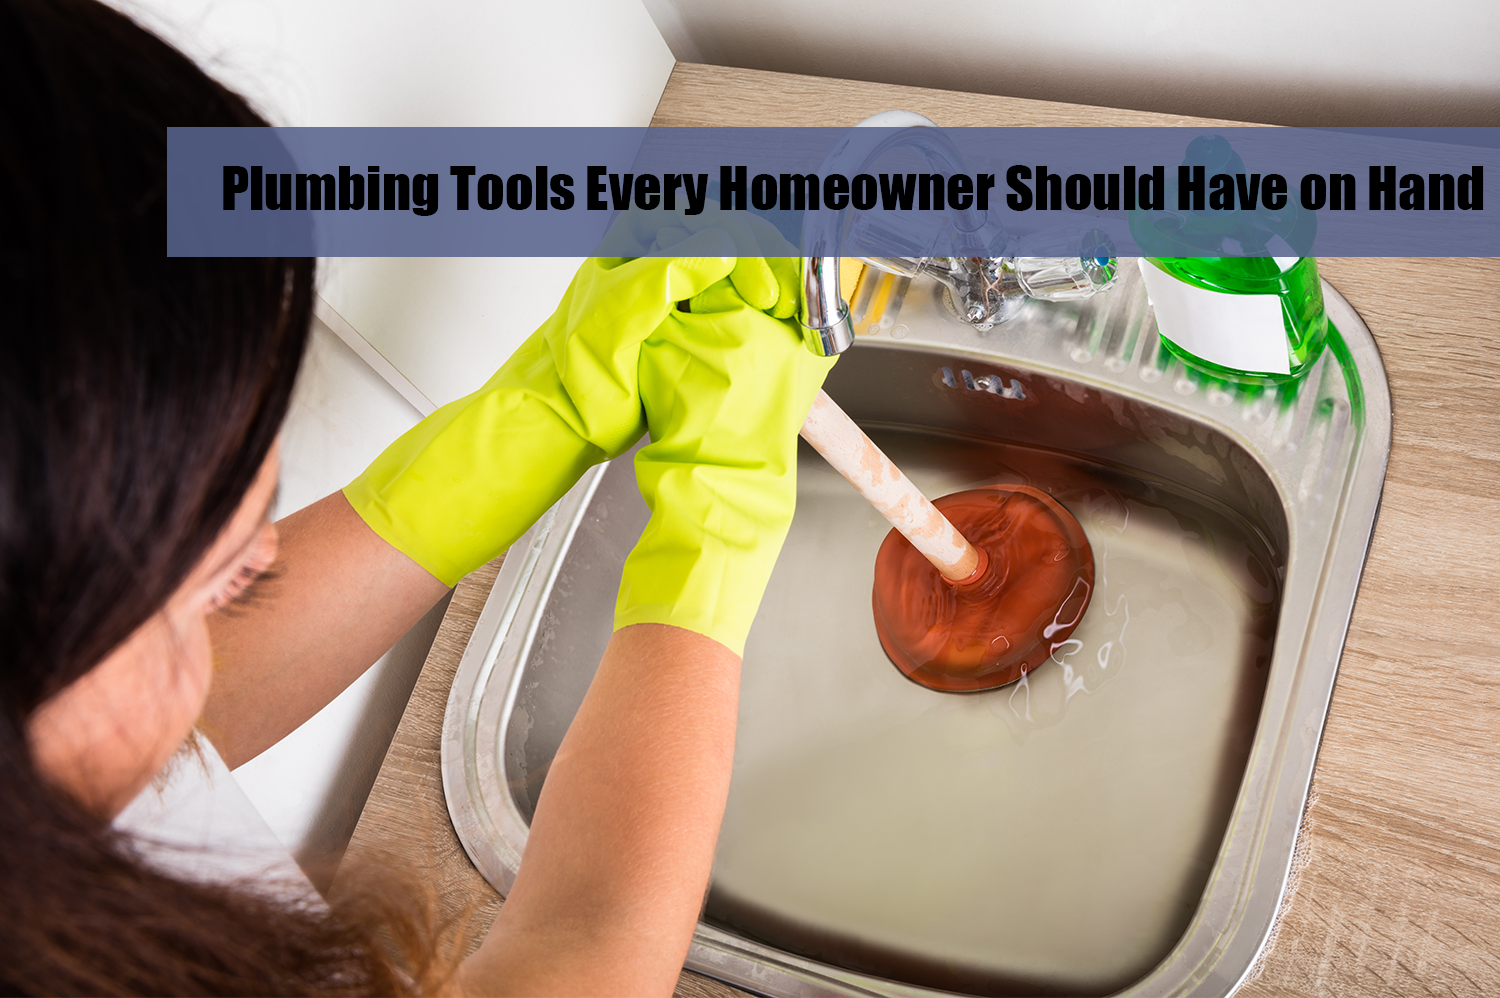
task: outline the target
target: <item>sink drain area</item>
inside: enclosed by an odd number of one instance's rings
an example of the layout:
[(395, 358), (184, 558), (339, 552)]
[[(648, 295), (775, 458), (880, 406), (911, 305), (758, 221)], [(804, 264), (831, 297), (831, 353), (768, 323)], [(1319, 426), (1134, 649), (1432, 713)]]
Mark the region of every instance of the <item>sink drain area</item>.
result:
[(1095, 554), (1097, 593), (1081, 625), (1050, 659), (1017, 683), (991, 692), (955, 695), (931, 691), (906, 680), (884, 656), (871, 621), (870, 571), (887, 526), (810, 452), (799, 465), (799, 510), (746, 651), (735, 775), (705, 916), (726, 928), (817, 960), (906, 983), (973, 994), (1107, 994), (1138, 980), (1169, 952), (1191, 920), (1228, 822), (1258, 720), (1278, 616), (1280, 560), (1262, 527), (1209, 497), (1066, 454), (915, 430), (871, 429), (876, 441), (931, 496), (992, 484), (1026, 484), (1048, 491), (1081, 521)]
[[(831, 371), (826, 390), (931, 497), (998, 483), (1034, 486), (1062, 504), (1081, 523), (1095, 559), (1095, 595), (1079, 628), (1021, 682), (979, 693), (940, 693), (908, 681), (884, 655), (872, 619), (872, 567), (887, 526), (810, 449), (800, 462), (798, 514), (746, 648), (734, 781), (707, 903), (686, 966), (757, 993), (772, 995), (1072, 994), (1227, 995), (1241, 983), (1265, 945), (1283, 896), (1337, 666), (1379, 503), (1391, 433), (1389, 389), (1374, 341), (1358, 315), (1325, 283), (1330, 345), (1305, 379), (1266, 391), (1233, 391), (1198, 376), (1163, 349), (1143, 290), (1129, 268), (1119, 286), (1084, 303), (1031, 308), (985, 334), (949, 315), (936, 282), (895, 282), (859, 313), (859, 342)], [(647, 519), (628, 456), (590, 472), (509, 553), (456, 673), (444, 723), (442, 781), (456, 832), (472, 862), (503, 894), (513, 882), (539, 788), (607, 643), (621, 566)]]

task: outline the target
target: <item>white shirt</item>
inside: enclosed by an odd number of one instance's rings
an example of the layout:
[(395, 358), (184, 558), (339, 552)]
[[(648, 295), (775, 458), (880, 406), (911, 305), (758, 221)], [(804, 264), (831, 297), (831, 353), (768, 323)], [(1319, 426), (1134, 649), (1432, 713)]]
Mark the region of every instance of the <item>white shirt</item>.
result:
[(185, 749), (174, 756), (165, 773), (143, 791), (114, 819), (114, 828), (134, 835), (146, 859), (165, 872), (199, 882), (250, 882), (278, 893), (284, 890), (291, 896), (319, 898), (312, 884), (242, 790), (212, 744), (201, 735), (197, 737), (198, 754)]

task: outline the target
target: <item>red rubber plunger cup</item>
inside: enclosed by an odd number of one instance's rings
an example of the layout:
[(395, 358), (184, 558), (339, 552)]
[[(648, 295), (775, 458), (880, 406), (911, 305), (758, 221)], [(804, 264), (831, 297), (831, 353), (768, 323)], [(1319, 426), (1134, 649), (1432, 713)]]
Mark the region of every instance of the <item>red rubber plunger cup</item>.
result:
[(998, 485), (951, 494), (932, 503), (982, 555), (979, 566), (968, 580), (950, 583), (899, 531), (892, 530), (882, 544), (876, 559), (872, 602), (877, 633), (889, 658), (909, 679), (938, 691), (965, 692), (988, 690), (1011, 683), (1042, 663), (1069, 637), (1084, 615), (1094, 588), (1094, 567), (1091, 549), (1079, 523), (1059, 502), (1037, 489), (1022, 485)]

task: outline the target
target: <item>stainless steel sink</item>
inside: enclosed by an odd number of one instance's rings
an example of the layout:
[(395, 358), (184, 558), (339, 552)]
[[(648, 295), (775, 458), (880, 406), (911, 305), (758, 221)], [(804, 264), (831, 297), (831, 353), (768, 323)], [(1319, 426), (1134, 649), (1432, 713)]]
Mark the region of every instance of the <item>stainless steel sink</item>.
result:
[[(870, 570), (886, 526), (810, 449), (801, 455), (798, 512), (746, 650), (734, 779), (710, 893), (687, 966), (763, 994), (1228, 994), (1242, 982), (1266, 942), (1284, 891), (1342, 645), (1377, 510), (1390, 442), (1389, 389), (1374, 341), (1355, 312), (1325, 284), (1334, 336), (1320, 363), (1299, 385), (1252, 394), (1201, 381), (1163, 350), (1134, 266), (1119, 286), (1085, 303), (1032, 305), (1016, 319), (985, 334), (955, 318), (938, 283), (868, 274), (852, 304), (860, 341), (834, 369), (826, 389), (931, 496), (997, 481), (1025, 481), (1048, 490), (1081, 519), (1096, 556), (1098, 591), (1074, 639), (1018, 685), (975, 695), (940, 694), (909, 683), (883, 656), (870, 617)], [(544, 775), (607, 642), (620, 567), (646, 519), (628, 458), (594, 470), (511, 551), (460, 664), (444, 721), (443, 774), (451, 816), (472, 861), (503, 892), (511, 885)]]

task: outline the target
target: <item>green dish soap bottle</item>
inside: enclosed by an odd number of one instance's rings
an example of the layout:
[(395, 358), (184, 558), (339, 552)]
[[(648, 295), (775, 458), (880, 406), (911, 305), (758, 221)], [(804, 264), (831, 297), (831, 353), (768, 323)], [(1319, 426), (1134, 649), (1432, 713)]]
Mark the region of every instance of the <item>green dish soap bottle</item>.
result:
[(1243, 256), (1239, 257), (1147, 257), (1139, 262), (1164, 346), (1189, 366), (1227, 383), (1246, 385), (1265, 385), (1297, 380), (1314, 364), (1325, 346), (1328, 325), (1316, 262), (1312, 257)]

